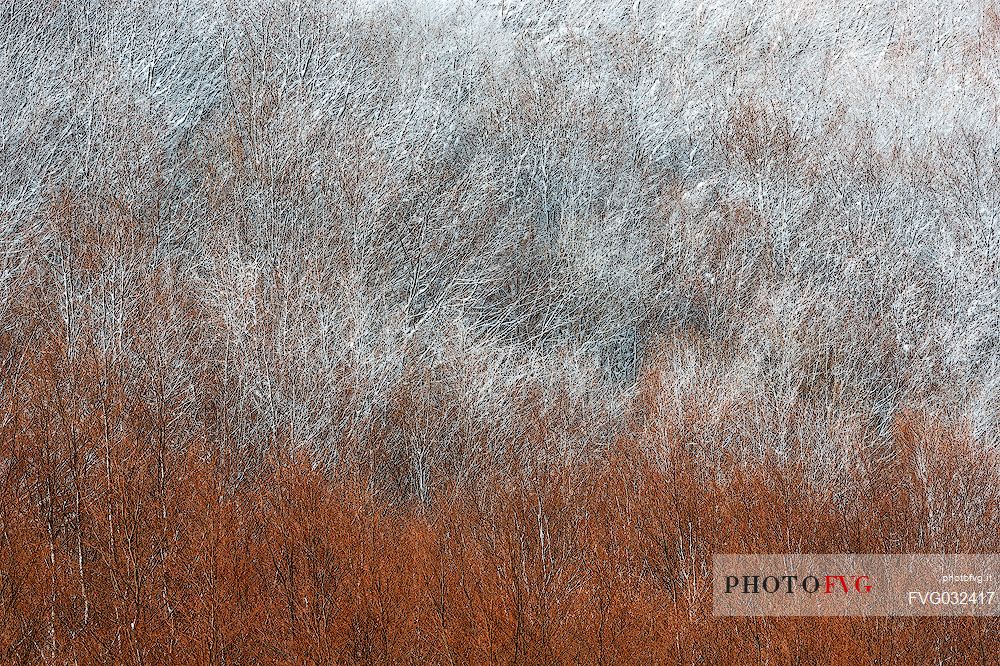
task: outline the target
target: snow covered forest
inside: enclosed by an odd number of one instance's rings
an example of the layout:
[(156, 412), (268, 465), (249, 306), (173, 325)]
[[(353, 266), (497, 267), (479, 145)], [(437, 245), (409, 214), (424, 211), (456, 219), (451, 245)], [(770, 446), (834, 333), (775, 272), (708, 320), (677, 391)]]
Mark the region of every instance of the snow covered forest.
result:
[(0, 6), (0, 662), (15, 664), (251, 664), (996, 663), (1000, 637), (993, 619), (713, 619), (709, 578), (713, 552), (1000, 552), (1000, 5), (990, 1), (616, 0), (49, 0)]

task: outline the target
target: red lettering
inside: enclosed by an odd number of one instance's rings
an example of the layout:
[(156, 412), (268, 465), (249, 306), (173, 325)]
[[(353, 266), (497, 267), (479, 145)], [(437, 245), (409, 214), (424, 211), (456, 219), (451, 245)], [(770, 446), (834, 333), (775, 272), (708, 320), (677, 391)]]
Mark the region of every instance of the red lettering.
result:
[(825, 594), (831, 594), (834, 590), (834, 583), (839, 581), (841, 588), (845, 594), (849, 591), (848, 585), (844, 576), (828, 576), (826, 578)]

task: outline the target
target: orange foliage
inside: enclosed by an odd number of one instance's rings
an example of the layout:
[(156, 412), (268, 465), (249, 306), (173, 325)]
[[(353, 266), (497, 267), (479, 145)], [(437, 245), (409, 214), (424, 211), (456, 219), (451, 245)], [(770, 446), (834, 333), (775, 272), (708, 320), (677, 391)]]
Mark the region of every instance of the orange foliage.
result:
[[(680, 439), (657, 443), (640, 425), (600, 455), (584, 461), (497, 462), (472, 479), (440, 482), (428, 500), (380, 494), (375, 464), (323, 470), (279, 436), (262, 452), (221, 445), (206, 431), (187, 434), (166, 428), (172, 407), (144, 408), (105, 367), (54, 348), (37, 352), (7, 402), (0, 460), (0, 660), (4, 663), (379, 664), (925, 663), (930, 654), (955, 663), (995, 663), (1000, 643), (990, 619), (741, 619), (712, 617), (709, 562), (713, 552), (902, 552), (941, 549), (957, 552), (997, 551), (996, 492), (979, 464), (970, 464), (966, 439), (919, 414), (901, 414), (895, 428), (896, 453), (843, 489), (809, 482), (802, 464), (721, 456), (716, 470)], [(978, 513), (969, 511), (966, 497), (981, 494)], [(933, 529), (930, 515), (945, 516), (940, 529)]]

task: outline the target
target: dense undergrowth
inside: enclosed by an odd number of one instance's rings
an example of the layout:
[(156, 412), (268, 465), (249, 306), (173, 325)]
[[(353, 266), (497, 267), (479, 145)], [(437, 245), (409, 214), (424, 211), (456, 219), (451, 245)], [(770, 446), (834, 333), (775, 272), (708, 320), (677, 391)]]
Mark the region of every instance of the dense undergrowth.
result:
[[(712, 553), (811, 552), (995, 552), (1000, 548), (994, 471), (973, 459), (966, 434), (912, 412), (896, 417), (888, 456), (877, 463), (855, 457), (844, 479), (824, 479), (796, 456), (784, 462), (772, 454), (709, 456), (726, 441), (686, 441), (708, 416), (693, 407), (666, 437), (648, 395), (631, 406), (627, 425), (607, 447), (580, 461), (552, 445), (562, 426), (534, 405), (517, 428), (525, 434), (524, 448), (501, 458), (483, 441), (460, 439), (463, 461), (442, 472), (427, 500), (417, 500), (409, 465), (379, 436), (351, 443), (349, 464), (321, 470), (280, 431), (267, 446), (248, 452), (224, 434), (225, 386), (206, 378), (198, 387), (205, 413), (200, 427), (177, 427), (179, 405), (166, 401), (156, 374), (132, 374), (87, 360), (67, 361), (56, 344), (20, 367), (19, 390), (1, 434), (6, 454), (0, 477), (0, 639), (4, 663), (747, 663), (856, 664), (995, 663), (1000, 638), (995, 619), (867, 618), (740, 619), (712, 617), (709, 563)], [(397, 396), (382, 428), (412, 428), (412, 396)], [(146, 406), (131, 398), (141, 384), (155, 396)]]
[(0, 663), (705, 663), (998, 663), (997, 623), (986, 619), (724, 619), (711, 616), (709, 557), (718, 552), (998, 552), (997, 446), (1000, 442), (1000, 248), (997, 114), (1000, 13), (994, 3), (796, 2), (540, 2), (378, 3), (91, 0), (12, 3), (0, 9), (0, 379)]

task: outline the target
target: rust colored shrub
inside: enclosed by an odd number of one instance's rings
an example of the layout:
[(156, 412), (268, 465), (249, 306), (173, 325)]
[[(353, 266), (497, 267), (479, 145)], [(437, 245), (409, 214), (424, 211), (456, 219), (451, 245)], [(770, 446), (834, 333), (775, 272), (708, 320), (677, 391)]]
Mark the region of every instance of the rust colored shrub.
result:
[(893, 453), (867, 476), (844, 488), (814, 484), (804, 463), (727, 459), (719, 470), (705, 470), (699, 450), (679, 440), (660, 442), (638, 426), (591, 460), (497, 461), (476, 481), (439, 480), (429, 498), (386, 496), (356, 474), (319, 468), (282, 435), (249, 459), (197, 433), (163, 432), (161, 415), (130, 403), (110, 371), (90, 358), (69, 356), (55, 343), (26, 365), (17, 391), (7, 395), (0, 485), (0, 646), (5, 663), (403, 663), (482, 664), (627, 663), (925, 663), (924, 655), (991, 664), (998, 646), (993, 619), (741, 619), (712, 617), (709, 562), (713, 552), (883, 552), (998, 549), (995, 487), (981, 465), (966, 464), (972, 454), (964, 434), (920, 413), (904, 413), (894, 422)]

